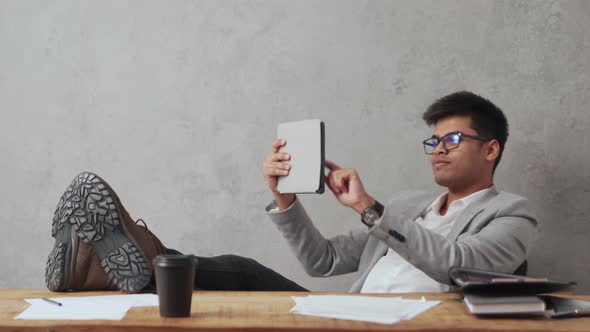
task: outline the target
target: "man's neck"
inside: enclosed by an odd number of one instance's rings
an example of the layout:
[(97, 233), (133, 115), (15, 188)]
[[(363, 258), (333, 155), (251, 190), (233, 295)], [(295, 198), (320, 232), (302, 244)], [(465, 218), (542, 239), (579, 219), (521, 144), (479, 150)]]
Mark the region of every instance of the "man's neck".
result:
[(461, 199), (479, 191), (489, 188), (493, 185), (492, 180), (483, 184), (477, 185), (467, 188), (460, 189), (452, 188), (448, 188), (448, 192), (446, 198), (444, 202), (441, 206), (439, 212), (440, 215), (445, 215), (451, 203), (457, 200)]

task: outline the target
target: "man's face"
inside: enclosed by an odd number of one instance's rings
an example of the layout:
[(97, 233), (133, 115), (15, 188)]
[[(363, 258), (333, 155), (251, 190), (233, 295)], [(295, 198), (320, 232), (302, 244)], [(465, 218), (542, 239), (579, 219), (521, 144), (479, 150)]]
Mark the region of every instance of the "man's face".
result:
[[(467, 188), (476, 183), (480, 183), (491, 175), (489, 169), (489, 162), (485, 158), (485, 146), (487, 143), (474, 139), (461, 137), (458, 148), (450, 150), (446, 150), (441, 143), (436, 147), (431, 156), (432, 167), (436, 184), (453, 189), (460, 189)], [(475, 130), (470, 127), (471, 121), (470, 116), (450, 116), (441, 119), (436, 123), (433, 135), (440, 138), (451, 132), (460, 132), (475, 136), (479, 135)]]

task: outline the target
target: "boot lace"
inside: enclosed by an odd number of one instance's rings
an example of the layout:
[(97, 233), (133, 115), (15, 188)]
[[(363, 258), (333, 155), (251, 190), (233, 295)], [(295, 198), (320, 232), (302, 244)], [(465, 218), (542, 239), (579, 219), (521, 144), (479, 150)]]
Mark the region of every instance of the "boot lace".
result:
[(137, 226), (140, 222), (144, 225), (138, 225), (142, 227), (143, 227), (145, 232), (149, 232), (148, 227), (144, 220), (140, 218), (141, 219), (136, 220), (135, 223)]
[[(158, 250), (163, 251), (159, 254), (165, 254), (166, 250), (166, 249), (157, 237), (149, 230), (147, 225), (144, 220), (140, 218), (141, 219), (136, 220), (135, 223), (137, 225), (144, 228), (144, 232), (148, 234), (148, 238), (149, 237), (156, 248), (164, 248)], [(141, 223), (142, 225), (138, 224)]]

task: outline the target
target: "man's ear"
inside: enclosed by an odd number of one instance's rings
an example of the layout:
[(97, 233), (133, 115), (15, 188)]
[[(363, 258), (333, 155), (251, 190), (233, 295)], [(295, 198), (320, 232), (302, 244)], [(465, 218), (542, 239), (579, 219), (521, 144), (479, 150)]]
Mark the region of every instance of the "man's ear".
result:
[(494, 161), (498, 158), (500, 151), (500, 146), (498, 141), (494, 139), (490, 141), (489, 141), (485, 152), (485, 156), (486, 160), (490, 161)]

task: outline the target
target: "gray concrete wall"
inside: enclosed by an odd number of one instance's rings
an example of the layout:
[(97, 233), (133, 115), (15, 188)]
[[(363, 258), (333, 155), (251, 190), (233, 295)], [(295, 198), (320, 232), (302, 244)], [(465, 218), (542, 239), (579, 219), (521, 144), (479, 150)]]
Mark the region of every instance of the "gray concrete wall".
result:
[[(530, 260), (530, 275), (578, 280), (580, 293), (590, 293), (590, 234), (589, 117), (586, 112), (590, 99), (590, 6), (588, 1), (117, 1), (11, 1), (0, 2), (0, 219), (2, 227), (0, 246), (0, 287), (43, 287), (45, 259), (53, 243), (49, 233), (53, 210), (69, 181), (81, 170), (94, 171), (110, 181), (135, 219), (142, 217), (167, 246), (199, 255), (237, 253), (252, 257), (313, 290), (346, 291), (355, 276), (318, 279), (307, 277), (275, 228), (262, 211), (271, 198), (261, 174), (261, 165), (280, 121), (320, 117), (327, 125), (327, 157), (345, 166), (358, 168), (368, 191), (383, 200), (397, 191), (412, 188), (436, 188), (420, 142), (432, 132), (421, 122), (421, 113), (434, 99), (455, 90), (468, 89), (488, 97), (504, 109), (511, 124), (511, 134), (495, 182), (499, 188), (529, 197), (542, 223), (542, 235)], [(358, 216), (339, 205), (330, 193), (301, 199), (326, 237), (360, 225)]]

